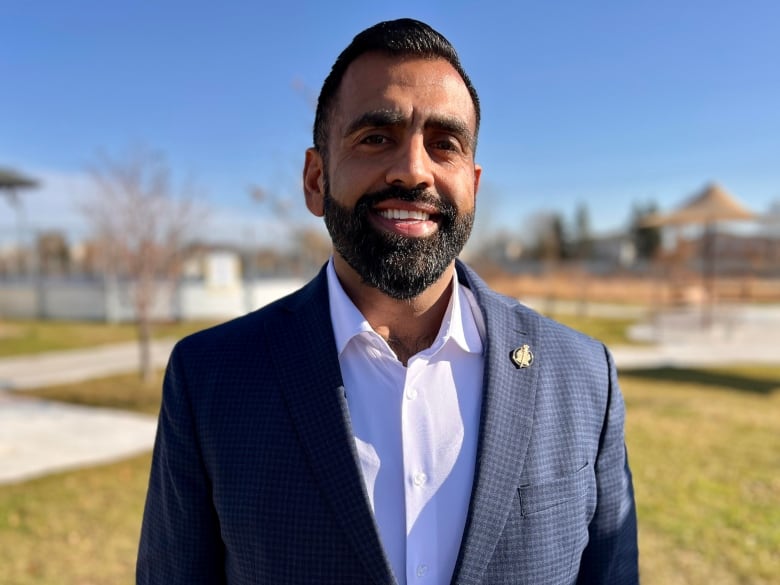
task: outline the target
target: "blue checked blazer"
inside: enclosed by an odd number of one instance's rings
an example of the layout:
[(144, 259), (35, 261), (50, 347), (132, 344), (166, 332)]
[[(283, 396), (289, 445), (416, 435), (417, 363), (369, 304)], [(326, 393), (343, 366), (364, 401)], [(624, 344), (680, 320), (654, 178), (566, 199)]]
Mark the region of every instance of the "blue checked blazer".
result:
[[(246, 316), (186, 338), (174, 349), (167, 370), (137, 564), (137, 583), (162, 585), (237, 584), (389, 585), (395, 583), (368, 501), (353, 440), (329, 313), (325, 270), (301, 290)], [(486, 321), (485, 368), (479, 443), (470, 505), (452, 584), (638, 584), (635, 503), (623, 437), (624, 407), (612, 359), (602, 344), (564, 327), (491, 290), (470, 270), (458, 261), (459, 279), (472, 289)], [(511, 351), (527, 343), (534, 355), (532, 366), (518, 369), (510, 358)]]

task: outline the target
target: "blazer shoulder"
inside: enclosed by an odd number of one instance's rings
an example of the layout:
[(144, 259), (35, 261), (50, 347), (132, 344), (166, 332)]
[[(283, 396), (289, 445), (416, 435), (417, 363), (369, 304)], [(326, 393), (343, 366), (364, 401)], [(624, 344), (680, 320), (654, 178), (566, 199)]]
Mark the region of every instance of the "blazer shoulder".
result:
[(493, 290), (466, 265), (458, 262), (459, 276), (473, 292), (482, 311), (488, 316), (495, 316), (494, 323), (500, 327), (509, 327), (509, 321), (513, 321), (518, 329), (527, 329), (540, 339), (554, 344), (556, 352), (564, 355), (568, 352), (575, 351), (580, 354), (584, 352), (591, 356), (604, 355), (605, 348), (603, 343), (585, 334), (542, 314), (513, 297), (510, 297)]
[(217, 351), (221, 348), (252, 347), (265, 335), (269, 327), (283, 327), (276, 322), (299, 309), (327, 302), (327, 286), (322, 277), (325, 272), (321, 272), (317, 277), (299, 289), (262, 307), (244, 315), (186, 336), (176, 344), (175, 351), (188, 354), (198, 354)]
[(493, 293), (510, 306), (520, 322), (535, 322), (539, 338), (547, 345), (552, 345), (557, 353), (564, 356), (573, 352), (580, 355), (585, 354), (592, 356), (588, 359), (603, 358), (605, 354), (606, 348), (602, 342), (589, 335), (542, 314), (518, 300), (498, 293)]
[(604, 343), (589, 335), (544, 315), (540, 315), (541, 326), (543, 331), (557, 342), (564, 342), (576, 346), (580, 346), (593, 351), (604, 352)]

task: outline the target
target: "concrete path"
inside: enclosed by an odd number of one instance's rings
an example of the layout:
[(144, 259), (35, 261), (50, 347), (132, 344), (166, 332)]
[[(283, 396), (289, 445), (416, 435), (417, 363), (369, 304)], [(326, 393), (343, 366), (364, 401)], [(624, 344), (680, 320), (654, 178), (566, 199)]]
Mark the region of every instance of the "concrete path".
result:
[(109, 409), (84, 407), (22, 397), (9, 398), (7, 393), (0, 393), (0, 483), (17, 482), (54, 472), (114, 461), (139, 453), (147, 451), (151, 448), (156, 427), (155, 417)]
[(634, 340), (649, 342), (651, 346), (630, 346), (613, 348), (618, 369), (642, 367), (682, 366), (729, 366), (743, 363), (756, 364), (780, 364), (780, 307), (773, 306), (755, 307), (721, 306), (713, 316), (712, 323), (706, 326), (702, 325), (702, 316), (699, 311), (684, 309), (667, 312), (632, 328), (628, 333)]
[[(113, 344), (83, 349), (53, 352), (0, 359), (0, 390), (22, 390), (58, 384), (73, 383), (95, 378), (104, 377), (119, 373), (131, 372), (138, 368), (139, 352), (137, 342)], [(172, 340), (155, 340), (151, 346), (152, 361), (155, 367), (165, 367), (174, 343)]]
[[(136, 343), (124, 343), (90, 348), (0, 359), (0, 483), (16, 482), (58, 471), (115, 461), (151, 449), (156, 428), (156, 417), (111, 409), (79, 406), (25, 397), (23, 391), (57, 384), (81, 382), (88, 379), (135, 371), (138, 367), (138, 347)], [(164, 367), (174, 344), (173, 340), (159, 340), (152, 343), (152, 361), (156, 367)], [(18, 391), (12, 395), (9, 390)]]
[[(711, 323), (703, 326), (702, 311), (696, 308), (679, 308), (654, 316), (645, 308), (601, 303), (587, 303), (587, 315), (637, 319), (640, 323), (631, 328), (628, 336), (633, 340), (647, 344), (610, 347), (619, 369), (672, 366), (727, 366), (741, 363), (780, 364), (780, 305), (736, 305), (720, 304), (714, 308)], [(557, 312), (574, 314), (580, 310), (579, 303), (568, 301), (557, 301), (554, 306)], [(545, 309), (545, 300), (534, 299), (526, 304), (538, 309)]]
[[(23, 396), (26, 389), (132, 371), (137, 367), (137, 345), (133, 343), (15, 358), (0, 358), (0, 483), (20, 481), (54, 471), (112, 461), (152, 448), (156, 423), (153, 417), (113, 410), (68, 405), (33, 399)], [(732, 365), (740, 363), (759, 363), (780, 364), (780, 307), (721, 307), (713, 326), (702, 329), (699, 312), (691, 311), (670, 312), (650, 323), (636, 326), (632, 333), (634, 337), (654, 344), (645, 346), (611, 347), (619, 370), (643, 367), (675, 366)], [(159, 341), (154, 343), (153, 354), (155, 364), (162, 367), (167, 361), (173, 342)]]

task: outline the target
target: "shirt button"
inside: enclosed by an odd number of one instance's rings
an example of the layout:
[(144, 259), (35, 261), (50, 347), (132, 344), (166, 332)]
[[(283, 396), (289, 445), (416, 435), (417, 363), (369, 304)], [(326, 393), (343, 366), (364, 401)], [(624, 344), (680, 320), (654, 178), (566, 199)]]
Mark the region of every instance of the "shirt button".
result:
[(424, 564), (419, 564), (416, 570), (416, 573), (417, 577), (422, 577), (426, 575), (428, 571), (428, 566)]
[(427, 482), (427, 475), (423, 472), (420, 471), (415, 474), (413, 480), (414, 484), (419, 487), (423, 485)]
[(407, 389), (406, 394), (407, 399), (411, 400), (415, 400), (418, 396), (418, 391), (414, 388), (411, 388)]

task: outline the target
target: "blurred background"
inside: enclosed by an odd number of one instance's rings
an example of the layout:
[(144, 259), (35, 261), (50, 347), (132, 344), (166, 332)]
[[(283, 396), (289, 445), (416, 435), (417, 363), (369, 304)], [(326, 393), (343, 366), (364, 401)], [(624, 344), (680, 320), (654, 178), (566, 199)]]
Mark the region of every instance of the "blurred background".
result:
[(628, 411), (627, 440), (637, 478), (643, 579), (647, 583), (770, 583), (780, 572), (780, 396), (780, 159), (780, 6), (768, 0), (734, 2), (397, 2), (388, 7), (362, 2), (319, 3), (185, 2), (7, 1), (0, 8), (0, 249), (0, 574), (4, 583), (131, 583), (161, 376), (172, 343), (184, 334), (257, 308), (300, 285), (317, 271), (331, 250), (324, 225), (304, 207), (300, 177), (319, 88), (336, 56), (357, 32), (381, 20), (409, 16), (428, 22), (453, 42), (481, 97), (483, 113), (477, 159), (484, 168), (475, 231), (463, 255), (494, 287), (610, 344), (621, 372)]

